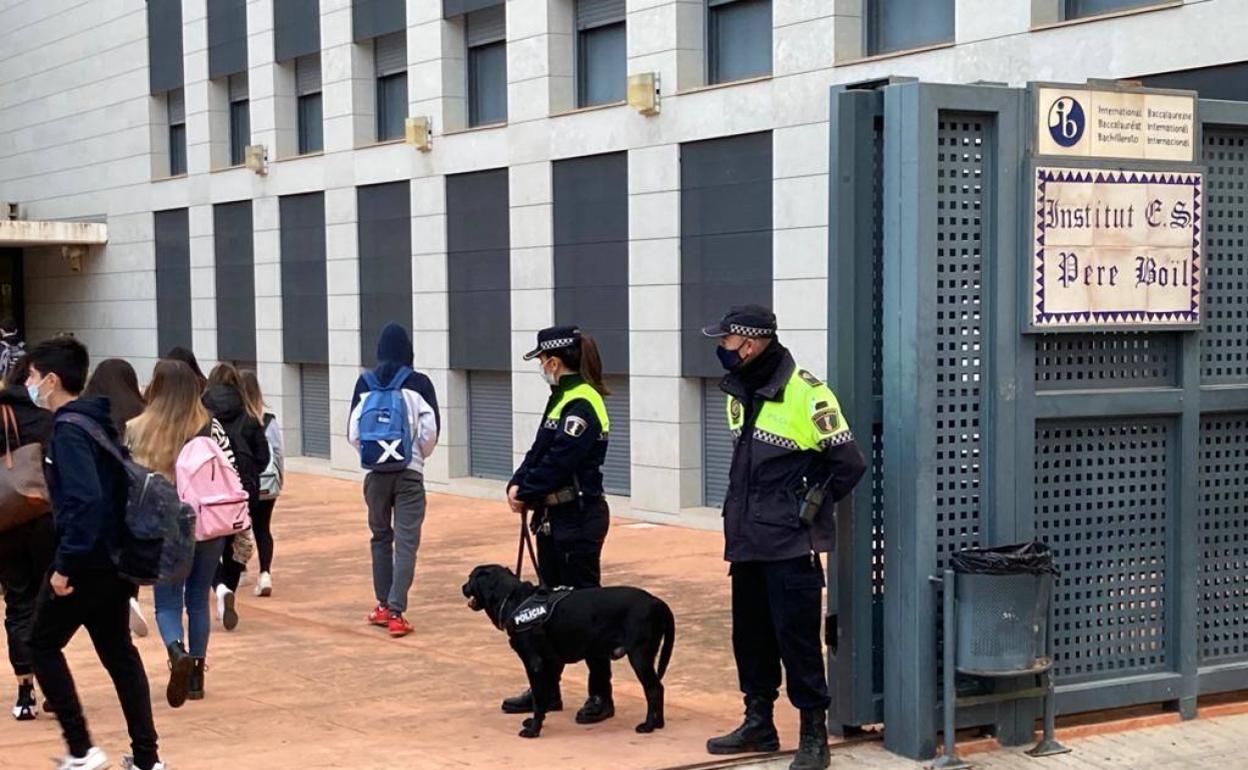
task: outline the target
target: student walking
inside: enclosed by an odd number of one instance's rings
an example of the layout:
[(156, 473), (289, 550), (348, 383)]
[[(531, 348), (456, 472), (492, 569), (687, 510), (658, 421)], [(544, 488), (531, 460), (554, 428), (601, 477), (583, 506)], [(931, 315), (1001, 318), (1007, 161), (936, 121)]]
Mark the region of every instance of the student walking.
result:
[[(144, 412), (129, 422), (126, 439), (136, 461), (178, 484), (181, 492), (186, 482), (181, 456), (190, 441), (205, 437), (221, 449), (226, 467), (221, 475), (222, 483), (228, 485), (233, 475), (239, 504), (246, 506), (246, 496), (237, 480), (230, 443), (223, 426), (210, 415), (200, 400), (199, 383), (192, 370), (181, 361), (163, 360), (156, 365), (148, 391), (149, 403)], [(188, 699), (196, 700), (204, 698), (204, 671), (211, 625), (209, 603), (211, 584), (224, 549), (225, 537), (197, 537), (191, 571), (183, 581), (173, 584), (159, 583), (154, 590), (157, 625), (169, 657), (170, 677), (166, 692), (168, 704), (177, 709)], [(184, 632), (183, 609), (188, 620)], [(184, 494), (184, 502), (196, 503)], [(202, 516), (198, 527), (201, 531), (204, 523)]]
[(175, 346), (169, 350), (163, 358), (170, 360), (175, 360), (180, 361), (189, 366), (195, 375), (200, 387), (201, 392), (207, 388), (207, 379), (204, 375), (195, 355), (191, 350), (181, 346)]
[(110, 765), (106, 754), (94, 746), (63, 651), (81, 626), (89, 632), (94, 648), (115, 686), (128, 728), (134, 756), (122, 763), (140, 770), (165, 769), (158, 756), (157, 735), (152, 716), (149, 682), (128, 630), (129, 600), (134, 594), (133, 585), (120, 576), (110, 554), (120, 545), (128, 485), (123, 468), (73, 418), (93, 421), (109, 439), (117, 440), (106, 398), (80, 398), (89, 365), (87, 348), (67, 335), (40, 343), (29, 352), (30, 370), (26, 385), (35, 404), (57, 414), (48, 459), (49, 487), (55, 512), (56, 545), (51, 569), (38, 594), (30, 646), (35, 674), (60, 723), (69, 752), (58, 764), (59, 770), (99, 770)]
[[(29, 640), (37, 595), (52, 562), (56, 540), (51, 511), (39, 517), (0, 533), (0, 585), (3, 589), (5, 608), (5, 629), (10, 663), (18, 683), (17, 698), (11, 711), (17, 721), (34, 720), (38, 712)], [(24, 358), (16, 362), (0, 393), (0, 410), (8, 413), (5, 428), (6, 445), (11, 451), (36, 442), (46, 450), (52, 432), (52, 415), (32, 402), (23, 383), (27, 373), (28, 363)]]
[(393, 638), (405, 636), (414, 630), (405, 617), (426, 506), (423, 473), (424, 462), (434, 451), (438, 438), (439, 422), (434, 386), (425, 375), (412, 371), (414, 357), (411, 339), (402, 327), (392, 322), (384, 327), (379, 338), (376, 368), (361, 375), (354, 388), (347, 438), (360, 452), (362, 466), (369, 471), (363, 485), (371, 534), (373, 584), (377, 604), (366, 620), (372, 624), (386, 627)]
[[(137, 375), (132, 365), (123, 359), (113, 358), (100, 362), (90, 377), (83, 392), (83, 397), (104, 397), (108, 399), (113, 424), (119, 436), (125, 436), (127, 423), (143, 412), (144, 398), (138, 387)], [(146, 637), (150, 631), (137, 596), (130, 601), (130, 629), (135, 636)]]
[(259, 562), (259, 573), (254, 592), (257, 597), (269, 597), (272, 593), (272, 565), (274, 550), (274, 540), (272, 532), (272, 515), (284, 482), (284, 449), (282, 433), (275, 414), (267, 411), (256, 373), (246, 369), (241, 374), (244, 402), (249, 413), (260, 418), (270, 450), (270, 460), (260, 475), (260, 498), (251, 515)]
[[(243, 396), (243, 385), (238, 371), (232, 364), (222, 363), (212, 369), (202, 401), (208, 410), (223, 426), (232, 446), (237, 469), (243, 488), (248, 492), (250, 512), (254, 518), (260, 501), (260, 473), (269, 463), (270, 455), (268, 443), (261, 421), (247, 410)], [(213, 582), (217, 598), (218, 613), (225, 629), (232, 631), (237, 625), (236, 592), (250, 552), (252, 532), (246, 531), (226, 539), (223, 554)]]

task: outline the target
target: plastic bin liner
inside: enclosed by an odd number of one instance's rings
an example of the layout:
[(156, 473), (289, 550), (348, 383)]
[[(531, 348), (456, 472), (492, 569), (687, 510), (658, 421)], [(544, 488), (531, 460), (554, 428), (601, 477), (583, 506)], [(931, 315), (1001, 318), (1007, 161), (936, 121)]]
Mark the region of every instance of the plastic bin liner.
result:
[(1046, 574), (1057, 575), (1058, 572), (1054, 564), (1053, 553), (1047, 544), (1039, 541), (1034, 542), (1001, 546), (992, 548), (972, 548), (961, 551), (953, 555), (950, 560), (951, 567), (956, 574), (1010, 575), (1029, 574), (1042, 575)]

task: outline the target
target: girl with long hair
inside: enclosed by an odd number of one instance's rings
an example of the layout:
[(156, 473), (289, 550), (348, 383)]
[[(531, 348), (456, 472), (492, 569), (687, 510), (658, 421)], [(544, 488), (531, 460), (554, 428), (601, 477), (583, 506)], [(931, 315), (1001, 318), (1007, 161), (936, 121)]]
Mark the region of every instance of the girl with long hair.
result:
[(241, 372), (242, 394), (247, 411), (262, 423), (270, 451), (270, 460), (266, 468), (261, 472), (259, 500), (251, 514), (259, 561), (259, 571), (254, 594), (259, 597), (269, 597), (272, 592), (272, 580), (271, 573), (274, 550), (274, 541), (272, 533), (272, 515), (284, 481), (284, 450), (282, 434), (275, 414), (267, 410), (257, 376), (253, 371), (245, 370)]

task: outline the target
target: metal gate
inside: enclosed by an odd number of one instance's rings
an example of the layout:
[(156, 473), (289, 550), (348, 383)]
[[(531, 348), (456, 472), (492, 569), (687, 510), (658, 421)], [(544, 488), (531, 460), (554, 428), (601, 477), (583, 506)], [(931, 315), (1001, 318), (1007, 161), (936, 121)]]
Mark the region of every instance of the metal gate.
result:
[(726, 395), (719, 388), (720, 379), (705, 379), (703, 383), (702, 416), (703, 503), (707, 506), (717, 507), (722, 505), (727, 493), (733, 446), (733, 437), (727, 428), (726, 407)]
[[(1200, 102), (1204, 203), (1204, 325), (1202, 330), (1025, 334), (1020, 287), (1031, 258), (1027, 91), (993, 86), (951, 86), (895, 81), (832, 92), (830, 202), (830, 379), (870, 461), (869, 474), (840, 509), (837, 551), (829, 566), (830, 673), (834, 680), (834, 722), (846, 728), (884, 721), (887, 748), (915, 759), (933, 755), (936, 745), (940, 594), (929, 580), (959, 548), (1041, 538), (1054, 546), (1061, 574), (1056, 587), (1056, 650), (1061, 714), (1164, 701), (1193, 717), (1197, 695), (1248, 688), (1248, 185), (1248, 103)], [(1032, 734), (1034, 703), (959, 709), (959, 726), (994, 725), (1003, 743), (1021, 743)]]
[(304, 364), (300, 366), (300, 403), (302, 430), (302, 454), (307, 457), (330, 458), (330, 416), (329, 373), (328, 366)]
[(630, 396), (628, 376), (607, 378), (605, 383), (611, 391), (611, 395), (604, 398), (611, 425), (607, 455), (602, 468), (604, 489), (608, 493), (628, 496), (631, 491)]
[(472, 371), (468, 373), (469, 394), (468, 407), (470, 472), (472, 476), (495, 479), (509, 479), (514, 469), (512, 451), (512, 405), (511, 372)]

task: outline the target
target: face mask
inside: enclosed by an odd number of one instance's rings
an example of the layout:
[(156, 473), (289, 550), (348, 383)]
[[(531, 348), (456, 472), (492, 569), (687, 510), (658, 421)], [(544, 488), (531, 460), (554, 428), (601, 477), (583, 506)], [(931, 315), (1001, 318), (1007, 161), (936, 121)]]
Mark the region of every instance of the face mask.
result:
[(722, 366), (728, 371), (732, 371), (736, 369), (743, 363), (743, 359), (740, 354), (739, 349), (735, 350), (730, 350), (724, 347), (720, 346), (716, 348), (716, 354)]
[(541, 364), (540, 372), (545, 382), (549, 385), (553, 387), (558, 385), (559, 379), (556, 375), (552, 373), (546, 368), (545, 364)]
[(38, 407), (46, 409), (47, 405), (40, 393), (40, 386), (42, 385), (43, 379), (32, 385), (27, 385), (28, 394), (32, 402)]

